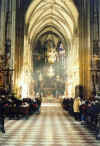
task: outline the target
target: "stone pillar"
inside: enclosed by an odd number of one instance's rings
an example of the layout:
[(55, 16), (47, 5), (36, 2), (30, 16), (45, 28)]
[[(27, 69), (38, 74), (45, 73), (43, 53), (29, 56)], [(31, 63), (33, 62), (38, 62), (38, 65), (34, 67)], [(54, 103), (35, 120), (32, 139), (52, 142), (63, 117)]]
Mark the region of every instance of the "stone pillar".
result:
[[(90, 0), (87, 2), (87, 61), (88, 61), (86, 69), (87, 70), (87, 76), (86, 76), (88, 80), (88, 83), (86, 82), (86, 86), (88, 91), (88, 96), (90, 96), (91, 93), (91, 72), (90, 69), (91, 69), (91, 58), (92, 58), (92, 54), (91, 54), (91, 47), (90, 44), (91, 44), (91, 41), (90, 41)], [(88, 68), (88, 71), (87, 68)], [(85, 81), (86, 81), (86, 80)]]
[(99, 13), (98, 11), (99, 19), (99, 49), (100, 47), (100, 0), (98, 0), (98, 4), (99, 10), (98, 8)]
[(1, 22), (0, 35), (0, 55), (5, 55), (5, 27), (6, 13), (6, 8), (5, 10), (6, 4), (6, 0), (1, 0), (1, 16), (0, 21), (1, 19), (0, 24)]
[(79, 20), (80, 25), (79, 23), (80, 28), (79, 39), (80, 39), (79, 46), (79, 54), (80, 70), (80, 85), (84, 87), (85, 90), (84, 91), (85, 96), (88, 96), (90, 91), (89, 92), (90, 88), (90, 51), (91, 53), (90, 48), (90, 0), (89, 1), (83, 0), (81, 0), (80, 3), (80, 22)]
[[(11, 40), (11, 68), (14, 69), (15, 69), (15, 65), (16, 63), (15, 58), (15, 54), (16, 40), (16, 0), (12, 0), (12, 24), (11, 37), (12, 37)], [(12, 80), (12, 88), (14, 88), (15, 82), (15, 71), (13, 71)]]
[(83, 41), (84, 45), (84, 82), (85, 92), (86, 96), (90, 96), (91, 88), (90, 82), (91, 74), (90, 76), (91, 57), (90, 41), (90, 0), (88, 1), (86, 1), (85, 6), (86, 10), (85, 13), (85, 17), (84, 18), (88, 21), (83, 20), (85, 21), (84, 30), (85, 35), (84, 36), (84, 43)]
[(97, 0), (94, 0), (94, 40), (97, 41), (98, 39), (98, 24), (97, 20), (98, 22), (97, 17), (98, 17), (97, 8), (97, 6), (98, 8), (97, 3), (98, 5)]
[[(0, 11), (1, 9), (0, 15), (1, 13), (0, 18), (0, 70), (5, 69), (5, 29), (6, 15), (6, 0), (1, 0), (0, 5), (1, 3), (1, 8)], [(5, 72), (0, 72), (0, 87), (5, 87)]]
[(83, 25), (84, 21), (84, 13), (83, 9), (84, 11), (82, 0), (78, 1), (81, 3), (79, 5), (80, 7), (79, 15), (80, 13), (79, 18), (79, 30), (80, 28), (79, 32), (80, 30), (79, 37), (79, 55), (80, 69), (80, 84), (84, 86), (84, 63), (83, 65), (84, 61), (84, 54), (83, 56), (84, 52), (84, 50), (83, 43), (84, 45), (83, 41), (84, 37), (84, 33), (82, 32), (84, 32), (83, 28), (85, 27), (83, 27), (84, 23)]

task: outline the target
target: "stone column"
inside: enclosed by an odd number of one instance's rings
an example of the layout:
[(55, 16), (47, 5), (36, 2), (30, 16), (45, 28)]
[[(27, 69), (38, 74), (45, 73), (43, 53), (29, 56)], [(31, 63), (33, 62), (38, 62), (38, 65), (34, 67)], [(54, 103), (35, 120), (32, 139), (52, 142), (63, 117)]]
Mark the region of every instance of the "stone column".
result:
[(99, 10), (98, 8), (99, 13), (98, 11), (99, 17), (99, 49), (100, 47), (100, 0), (98, 0), (98, 4)]
[(90, 0), (88, 1), (85, 0), (85, 7), (84, 14), (84, 18), (83, 22), (84, 20), (83, 30), (84, 34), (83, 47), (84, 53), (83, 51), (84, 63), (84, 71), (83, 69), (84, 75), (84, 86), (85, 88), (84, 87), (85, 91), (84, 89), (85, 92), (84, 92), (86, 96), (90, 96), (90, 91), (91, 87), (90, 82), (90, 76), (91, 78), (90, 73), (91, 58), (90, 40)]
[[(87, 2), (87, 60), (88, 64), (87, 62), (87, 68), (86, 68), (87, 72), (87, 76), (86, 76), (88, 80), (88, 83), (86, 82), (88, 92), (88, 96), (90, 96), (91, 92), (91, 70), (90, 72), (91, 66), (91, 61), (92, 57), (91, 50), (90, 41), (91, 43), (90, 38), (90, 0)], [(88, 71), (87, 69), (88, 68)]]
[[(0, 8), (1, 12), (1, 14), (0, 17), (1, 15), (0, 20), (0, 70), (5, 69), (5, 29), (6, 15), (6, 0), (1, 0), (1, 10)], [(0, 72), (0, 85), (1, 87), (5, 87), (5, 72)]]
[(90, 0), (89, 1), (83, 0), (81, 0), (80, 3), (80, 31), (79, 35), (80, 34), (79, 38), (80, 40), (79, 45), (80, 43), (79, 52), (80, 72), (80, 85), (82, 85), (83, 86), (85, 90), (84, 91), (85, 95), (88, 96), (90, 87), (89, 88), (90, 84), (90, 70), (89, 72), (90, 68)]
[[(15, 58), (15, 54), (16, 40), (16, 0), (12, 0), (12, 24), (11, 37), (11, 68), (14, 69), (15, 69), (15, 65), (16, 63)], [(14, 88), (15, 82), (15, 71), (13, 71), (12, 80), (12, 88)]]
[(80, 8), (79, 15), (79, 32), (80, 30), (79, 37), (79, 55), (80, 69), (80, 84), (84, 86), (84, 63), (83, 65), (84, 61), (84, 57), (83, 59), (84, 55), (83, 57), (84, 51), (83, 43), (84, 39), (83, 41), (84, 37), (84, 33), (82, 32), (84, 32), (83, 27), (84, 29), (83, 25), (84, 19), (83, 21), (84, 17), (84, 13), (83, 9), (84, 11), (82, 0), (80, 0), (79, 3)]
[(1, 0), (1, 16), (0, 21), (1, 19), (0, 24), (1, 22), (0, 35), (0, 55), (5, 55), (5, 27), (6, 13), (6, 8), (5, 10), (6, 4), (6, 0)]
[(94, 0), (94, 40), (97, 41), (98, 39), (98, 28), (97, 15), (98, 15), (97, 12), (97, 3), (98, 5), (97, 0)]

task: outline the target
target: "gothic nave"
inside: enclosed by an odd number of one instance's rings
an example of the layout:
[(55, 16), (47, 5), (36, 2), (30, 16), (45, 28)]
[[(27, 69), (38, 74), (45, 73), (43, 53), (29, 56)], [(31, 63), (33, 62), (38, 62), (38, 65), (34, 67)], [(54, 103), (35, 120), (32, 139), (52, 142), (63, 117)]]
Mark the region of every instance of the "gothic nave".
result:
[[(2, 126), (0, 128), (0, 146), (10, 146), (19, 145), (23, 146), (27, 145), (44, 146), (54, 145), (61, 146), (70, 146), (74, 144), (76, 146), (86, 146), (91, 144), (91, 146), (100, 146), (100, 141), (97, 139), (100, 139), (100, 0), (0, 0), (0, 125), (4, 126), (2, 131)], [(77, 106), (78, 107), (77, 112), (74, 108), (74, 105), (76, 98), (78, 103)]]

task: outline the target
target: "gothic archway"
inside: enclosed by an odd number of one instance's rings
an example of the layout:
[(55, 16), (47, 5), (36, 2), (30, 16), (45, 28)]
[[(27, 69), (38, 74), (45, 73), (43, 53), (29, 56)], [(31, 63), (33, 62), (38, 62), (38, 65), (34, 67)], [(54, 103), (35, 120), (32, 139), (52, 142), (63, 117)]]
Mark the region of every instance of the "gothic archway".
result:
[[(30, 84), (34, 83), (33, 78), (32, 80), (32, 75), (34, 71), (32, 59), (32, 52), (34, 51), (35, 45), (38, 40), (41, 36), (47, 32), (51, 32), (57, 34), (61, 40), (64, 46), (67, 50), (67, 61), (66, 59), (67, 65), (67, 69), (66, 74), (67, 78), (66, 85), (66, 93), (70, 96), (74, 96), (74, 89), (77, 84), (79, 84), (79, 56), (78, 51), (79, 47), (78, 24), (78, 11), (73, 1), (67, 0), (69, 1), (64, 0), (60, 1), (52, 0), (48, 1), (36, 0), (30, 3), (25, 14), (24, 41), (24, 45), (23, 70), (21, 75), (18, 79), (22, 82), (18, 85), (21, 86), (22, 92), (27, 88), (27, 92), (25, 96), (30, 96), (29, 93)], [(24, 78), (22, 81), (23, 74), (26, 79)], [(73, 62), (72, 60), (73, 57)], [(23, 86), (24, 83), (24, 88)]]

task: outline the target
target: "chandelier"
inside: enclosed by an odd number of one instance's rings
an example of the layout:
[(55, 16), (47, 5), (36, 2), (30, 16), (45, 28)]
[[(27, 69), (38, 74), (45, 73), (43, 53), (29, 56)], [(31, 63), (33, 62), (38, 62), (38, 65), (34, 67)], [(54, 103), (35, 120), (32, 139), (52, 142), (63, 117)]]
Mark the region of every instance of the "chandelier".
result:
[(52, 66), (50, 66), (48, 70), (48, 75), (49, 77), (53, 77), (55, 75), (54, 70)]
[(49, 32), (47, 35), (45, 42), (45, 45), (47, 49), (46, 52), (47, 59), (48, 63), (53, 64), (54, 64), (57, 58), (57, 54), (56, 47), (55, 37), (53, 33), (54, 32)]

